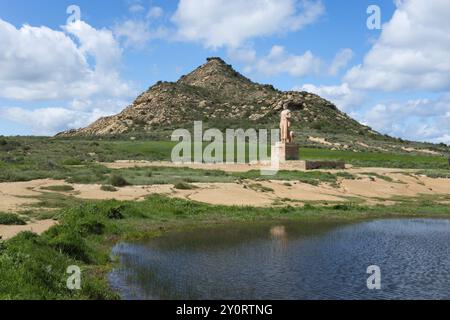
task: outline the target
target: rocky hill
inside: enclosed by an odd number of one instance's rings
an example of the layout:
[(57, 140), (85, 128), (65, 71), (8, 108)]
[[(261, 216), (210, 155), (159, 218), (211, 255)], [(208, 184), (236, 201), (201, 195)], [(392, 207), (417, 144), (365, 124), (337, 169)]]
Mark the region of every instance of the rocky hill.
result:
[(176, 82), (159, 82), (140, 95), (133, 103), (117, 115), (102, 118), (85, 128), (63, 132), (58, 135), (63, 137), (78, 136), (96, 136), (151, 133), (160, 130), (172, 130), (178, 128), (191, 128), (194, 121), (203, 120), (205, 127), (228, 128), (278, 128), (279, 115), (285, 103), (293, 112), (293, 122), (297, 137), (305, 143), (318, 144), (328, 148), (341, 149), (363, 149), (386, 150), (392, 149), (403, 150), (402, 141), (386, 136), (381, 135), (370, 128), (359, 123), (341, 111), (332, 103), (314, 94), (303, 92), (282, 92), (269, 85), (262, 85), (253, 82), (236, 71), (219, 57), (208, 58), (206, 63), (187, 75), (183, 76)]
[(133, 104), (117, 115), (101, 118), (86, 128), (64, 132), (59, 135), (98, 135), (119, 134), (137, 131), (150, 131), (160, 128), (164, 128), (182, 125), (192, 125), (193, 121), (200, 120), (209, 123), (245, 124), (245, 127), (256, 127), (272, 123), (276, 126), (279, 119), (279, 115), (284, 103), (288, 104), (294, 115), (293, 123), (299, 127), (331, 127), (356, 134), (361, 131), (371, 132), (370, 128), (363, 126), (340, 111), (331, 103), (316, 95), (304, 92), (282, 92), (269, 85), (261, 85), (253, 82), (237, 72), (220, 58), (208, 58), (206, 63), (187, 75), (182, 77), (176, 82), (159, 82), (137, 97)]

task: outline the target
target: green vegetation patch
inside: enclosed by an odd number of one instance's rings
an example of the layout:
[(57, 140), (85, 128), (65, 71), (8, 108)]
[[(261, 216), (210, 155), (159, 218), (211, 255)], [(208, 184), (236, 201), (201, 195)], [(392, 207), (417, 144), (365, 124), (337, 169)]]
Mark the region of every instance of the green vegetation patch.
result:
[(100, 189), (103, 191), (110, 192), (115, 192), (119, 190), (113, 186), (109, 185), (102, 185)]
[(115, 187), (124, 187), (130, 185), (130, 184), (125, 178), (120, 175), (117, 175), (115, 174), (111, 176), (110, 180), (110, 184)]
[(19, 216), (15, 214), (4, 213), (0, 213), (0, 225), (26, 225), (26, 222)]
[(363, 151), (359, 152), (349, 151), (343, 151), (323, 149), (305, 148), (301, 148), (300, 155), (302, 160), (316, 160), (339, 161), (343, 161), (346, 163), (361, 167), (378, 167), (393, 168), (430, 169), (444, 169), (448, 167), (448, 162), (446, 158), (442, 156), (419, 155), (389, 152), (371, 152)]
[(255, 191), (260, 192), (266, 193), (267, 192), (274, 192), (274, 189), (271, 188), (263, 185), (259, 183), (252, 183), (245, 186)]
[(68, 185), (54, 185), (56, 186), (51, 186), (41, 187), (42, 190), (54, 191), (59, 192), (69, 192), (74, 190), (74, 188), (72, 186)]
[[(2, 137), (0, 147), (0, 182), (27, 181), (46, 178), (62, 180), (72, 183), (92, 183), (109, 184), (110, 175), (115, 172), (135, 184), (142, 180), (147, 181), (151, 184), (159, 182), (160, 177), (162, 182), (170, 175), (169, 171), (161, 177), (152, 170), (147, 170), (146, 174), (154, 177), (137, 175), (142, 171), (123, 170), (128, 174), (124, 174), (122, 170), (112, 170), (104, 167), (100, 163), (124, 160), (170, 161), (172, 148), (178, 143), (169, 141), (162, 141), (140, 140), (131, 141), (125, 136), (100, 139), (90, 138), (77, 138), (71, 139), (36, 137)], [(300, 151), (300, 159), (305, 160), (330, 161), (343, 161), (349, 164), (366, 167), (412, 168), (428, 170), (443, 169), (448, 169), (448, 159), (443, 156), (424, 155), (395, 152), (374, 152), (362, 151), (358, 152), (333, 150), (323, 148), (303, 147)], [(217, 181), (225, 177), (213, 173), (214, 170), (209, 170), (209, 178), (214, 177)], [(204, 179), (198, 173), (194, 178), (198, 180)], [(191, 170), (183, 175), (195, 175)]]
[(355, 176), (347, 172), (341, 172), (335, 173), (337, 174), (321, 171), (292, 171), (282, 170), (278, 171), (275, 175), (265, 176), (261, 176), (259, 169), (241, 173), (232, 173), (233, 176), (242, 180), (246, 179), (255, 180), (276, 180), (297, 181), (317, 186), (321, 183), (329, 183), (334, 185), (338, 182), (338, 178), (355, 179)]
[(197, 187), (189, 183), (185, 182), (179, 182), (174, 185), (175, 190), (176, 189), (183, 190), (189, 190), (196, 189)]
[(450, 179), (450, 170), (446, 169), (448, 170), (422, 170), (415, 173), (418, 175), (424, 175), (430, 178), (439, 178)]

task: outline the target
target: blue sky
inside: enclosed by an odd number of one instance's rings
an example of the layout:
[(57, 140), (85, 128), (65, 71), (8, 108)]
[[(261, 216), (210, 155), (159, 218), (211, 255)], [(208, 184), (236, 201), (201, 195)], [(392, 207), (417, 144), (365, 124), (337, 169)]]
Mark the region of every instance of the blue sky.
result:
[[(84, 126), (101, 116), (115, 114), (131, 103), (138, 94), (159, 80), (173, 81), (205, 62), (207, 56), (220, 56), (254, 81), (269, 83), (282, 90), (305, 90), (314, 92), (332, 101), (351, 116), (381, 132), (408, 139), (450, 143), (450, 25), (446, 16), (450, 11), (450, 3), (444, 0), (421, 1), (417, 0), (340, 1), (332, 0), (194, 0), (166, 1), (146, 0), (84, 1), (24, 0), (12, 1), (0, 0), (0, 135), (50, 135), (62, 130)], [(369, 30), (367, 24), (369, 4), (380, 7), (382, 26), (381, 30)], [(79, 6), (82, 20), (68, 23), (67, 7)]]

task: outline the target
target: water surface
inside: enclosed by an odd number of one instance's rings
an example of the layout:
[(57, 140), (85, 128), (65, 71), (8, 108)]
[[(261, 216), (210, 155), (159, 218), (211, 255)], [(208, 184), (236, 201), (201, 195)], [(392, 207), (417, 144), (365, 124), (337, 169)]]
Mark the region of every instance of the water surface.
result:
[[(151, 241), (135, 243), (121, 243), (112, 250), (121, 260), (120, 266), (110, 274), (110, 284), (126, 299), (450, 299), (450, 220), (418, 219), (388, 219), (357, 223), (327, 222), (293, 222), (266, 224), (234, 225), (224, 227), (204, 228), (182, 233), (173, 233)], [(368, 290), (367, 285), (367, 266), (376, 265), (381, 268), (381, 290)]]

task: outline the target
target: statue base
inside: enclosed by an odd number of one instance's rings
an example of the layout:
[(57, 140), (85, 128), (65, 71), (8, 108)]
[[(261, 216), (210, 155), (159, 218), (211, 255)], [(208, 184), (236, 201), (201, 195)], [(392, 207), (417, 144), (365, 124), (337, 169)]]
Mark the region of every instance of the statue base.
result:
[(272, 145), (272, 149), (271, 154), (273, 160), (278, 154), (280, 164), (281, 163), (293, 160), (299, 160), (299, 146), (295, 143), (278, 142), (274, 145)]

